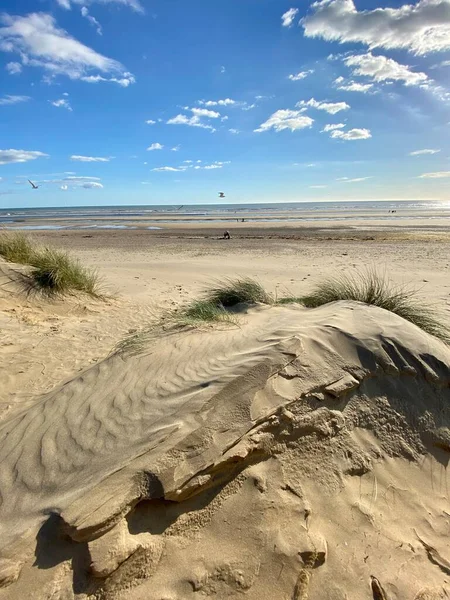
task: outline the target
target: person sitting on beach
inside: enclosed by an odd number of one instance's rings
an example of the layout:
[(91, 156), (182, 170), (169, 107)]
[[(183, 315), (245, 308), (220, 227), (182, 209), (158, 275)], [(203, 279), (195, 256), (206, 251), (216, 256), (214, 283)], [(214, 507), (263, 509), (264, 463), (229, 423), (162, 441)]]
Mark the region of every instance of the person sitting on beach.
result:
[(224, 232), (223, 239), (231, 239), (231, 238), (230, 234), (228, 230), (227, 230)]

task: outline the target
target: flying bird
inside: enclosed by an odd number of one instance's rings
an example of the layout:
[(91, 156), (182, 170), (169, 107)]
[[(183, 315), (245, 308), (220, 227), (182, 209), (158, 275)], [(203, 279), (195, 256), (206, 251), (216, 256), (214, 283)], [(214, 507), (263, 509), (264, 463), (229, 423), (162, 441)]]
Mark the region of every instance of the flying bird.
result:
[(39, 186), (35, 185), (32, 181), (28, 180), (28, 181), (32, 187), (34, 189), (38, 189)]
[(225, 198), (225, 196), (224, 192), (219, 192), (218, 195), (219, 193), (219, 198)]
[(182, 205), (176, 209), (177, 211), (181, 210), (182, 207), (183, 209), (184, 205)]

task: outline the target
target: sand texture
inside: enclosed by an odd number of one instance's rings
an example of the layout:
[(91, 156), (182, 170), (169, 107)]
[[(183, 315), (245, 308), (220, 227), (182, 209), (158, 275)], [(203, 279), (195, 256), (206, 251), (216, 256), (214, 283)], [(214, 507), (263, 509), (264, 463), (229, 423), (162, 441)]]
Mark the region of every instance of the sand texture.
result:
[(115, 353), (30, 404), (5, 415), (0, 430), (0, 599), (66, 600), (73, 599), (181, 600), (195, 598), (285, 600), (436, 600), (450, 597), (450, 505), (447, 467), (450, 456), (450, 348), (413, 325), (379, 308), (341, 301), (314, 310), (295, 306), (255, 307), (240, 316), (238, 324), (203, 330), (172, 330), (157, 332), (131, 351)]

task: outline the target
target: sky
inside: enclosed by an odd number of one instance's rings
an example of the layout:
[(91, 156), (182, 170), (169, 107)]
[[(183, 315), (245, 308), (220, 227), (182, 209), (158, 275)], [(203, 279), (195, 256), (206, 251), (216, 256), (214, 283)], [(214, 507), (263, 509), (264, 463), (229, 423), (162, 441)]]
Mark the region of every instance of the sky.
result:
[(409, 4), (392, 0), (217, 0), (213, 2), (168, 0), (3, 0), (0, 22), (0, 208), (54, 206), (218, 203), (218, 191), (224, 191), (228, 203), (369, 200), (450, 200), (450, 0), (419, 0)]

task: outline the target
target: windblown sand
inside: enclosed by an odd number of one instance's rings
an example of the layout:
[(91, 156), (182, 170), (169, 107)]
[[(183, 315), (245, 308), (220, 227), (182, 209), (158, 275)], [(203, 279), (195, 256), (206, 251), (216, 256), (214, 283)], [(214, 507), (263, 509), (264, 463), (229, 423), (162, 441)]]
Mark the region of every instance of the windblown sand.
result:
[[(1, 295), (3, 386), (0, 461), (0, 599), (61, 599), (180, 600), (191, 598), (220, 598), (342, 600), (378, 599), (436, 600), (450, 597), (450, 508), (447, 466), (450, 456), (450, 348), (402, 319), (380, 309), (344, 301), (313, 310), (295, 306), (253, 308), (240, 315), (236, 325), (184, 331), (169, 330), (142, 337), (134, 352), (108, 353), (124, 335), (156, 317), (163, 305), (188, 299), (214, 276), (256, 274), (272, 290), (278, 285), (297, 295), (309, 290), (314, 281), (349, 264), (391, 263), (394, 280), (413, 272), (424, 280), (422, 295), (448, 309), (446, 244), (430, 242), (337, 241), (327, 255), (326, 242), (277, 242), (265, 248), (242, 247), (194, 255), (194, 247), (178, 240), (179, 253), (145, 250), (73, 249), (86, 261), (101, 267), (111, 288), (116, 283), (122, 295), (105, 303), (73, 299), (61, 302), (21, 296), (5, 269)], [(134, 277), (142, 277), (148, 288), (135, 293)]]

